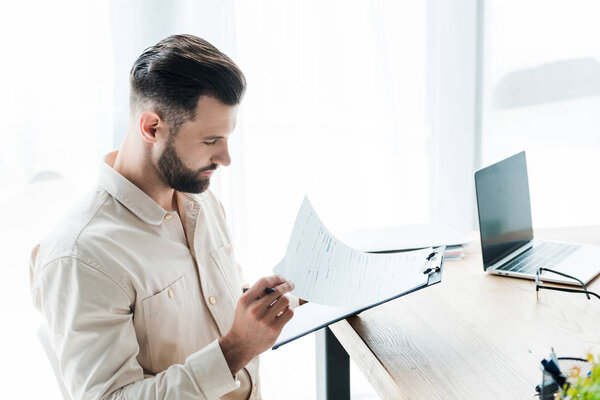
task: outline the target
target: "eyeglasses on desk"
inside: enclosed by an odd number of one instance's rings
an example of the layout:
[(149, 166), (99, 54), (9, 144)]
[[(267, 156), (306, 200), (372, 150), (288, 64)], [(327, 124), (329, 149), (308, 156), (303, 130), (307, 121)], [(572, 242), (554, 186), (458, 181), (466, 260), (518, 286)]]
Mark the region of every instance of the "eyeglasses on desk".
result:
[[(536, 300), (539, 300), (539, 290), (544, 289), (567, 292), (572, 293), (581, 293), (585, 294), (588, 299), (591, 299), (590, 295), (594, 296), (600, 300), (600, 295), (594, 292), (587, 290), (586, 285), (582, 281), (575, 277), (558, 271), (546, 268), (538, 268), (536, 271), (535, 284), (536, 282)], [(541, 276), (543, 272), (548, 272), (553, 273), (578, 282), (583, 289), (576, 289), (563, 287), (544, 284)]]

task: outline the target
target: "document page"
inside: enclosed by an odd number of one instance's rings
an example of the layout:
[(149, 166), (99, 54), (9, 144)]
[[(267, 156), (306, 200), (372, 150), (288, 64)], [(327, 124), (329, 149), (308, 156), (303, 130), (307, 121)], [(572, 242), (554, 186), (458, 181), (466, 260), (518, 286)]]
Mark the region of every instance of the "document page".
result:
[(400, 253), (382, 254), (370, 254), (353, 249), (340, 242), (328, 231), (316, 213), (307, 197), (305, 197), (295, 222), (285, 257), (274, 269), (274, 272), (295, 283), (294, 295), (310, 302), (340, 307), (352, 307), (373, 304), (409, 290), (426, 284), (428, 276), (423, 273), (428, 255), (432, 252), (432, 248)]

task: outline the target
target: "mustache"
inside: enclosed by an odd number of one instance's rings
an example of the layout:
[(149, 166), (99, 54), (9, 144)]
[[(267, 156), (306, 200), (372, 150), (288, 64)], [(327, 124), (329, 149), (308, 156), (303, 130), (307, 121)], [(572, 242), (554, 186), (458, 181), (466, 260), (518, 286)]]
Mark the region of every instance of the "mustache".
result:
[(199, 173), (212, 170), (216, 170), (218, 166), (217, 164), (212, 164), (212, 165), (205, 167), (202, 168), (197, 171)]

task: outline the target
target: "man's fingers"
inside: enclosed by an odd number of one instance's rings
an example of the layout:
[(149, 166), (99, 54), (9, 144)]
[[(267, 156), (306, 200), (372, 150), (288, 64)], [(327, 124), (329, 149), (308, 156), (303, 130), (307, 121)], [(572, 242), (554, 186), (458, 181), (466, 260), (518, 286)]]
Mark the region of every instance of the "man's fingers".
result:
[(294, 283), (290, 281), (287, 281), (283, 283), (274, 288), (276, 292), (280, 293), (282, 295), (292, 291), (295, 287)]
[(290, 301), (288, 297), (284, 295), (284, 296), (279, 297), (274, 303), (267, 308), (266, 313), (267, 314), (266, 318), (270, 320), (274, 318), (287, 308), (289, 305)]
[(275, 303), (277, 300), (287, 293), (293, 290), (295, 286), (292, 282), (287, 281), (287, 282), (281, 284), (273, 288), (275, 291), (269, 294), (265, 294), (261, 301), (265, 307), (268, 307)]
[(269, 296), (270, 295), (274, 297), (279, 297), (293, 290), (295, 287), (294, 283), (290, 281), (284, 281), (284, 282), (272, 288), (275, 291), (269, 294), (265, 294), (265, 296)]
[(285, 324), (290, 321), (294, 314), (294, 312), (288, 305), (285, 309), (280, 312), (278, 316), (276, 316), (275, 320), (275, 324), (277, 324), (278, 328), (282, 329)]
[(273, 275), (271, 276), (262, 278), (253, 285), (244, 295), (249, 299), (254, 299), (262, 297), (265, 295), (265, 289), (275, 287), (287, 281), (282, 277), (278, 275)]

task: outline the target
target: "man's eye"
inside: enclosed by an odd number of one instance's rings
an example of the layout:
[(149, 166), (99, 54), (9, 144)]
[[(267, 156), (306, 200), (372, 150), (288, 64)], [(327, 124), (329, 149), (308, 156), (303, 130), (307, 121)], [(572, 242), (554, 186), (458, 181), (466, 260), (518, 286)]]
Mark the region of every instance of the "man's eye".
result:
[(212, 140), (214, 141), (204, 141), (204, 144), (208, 145), (212, 145), (216, 144), (217, 140)]

